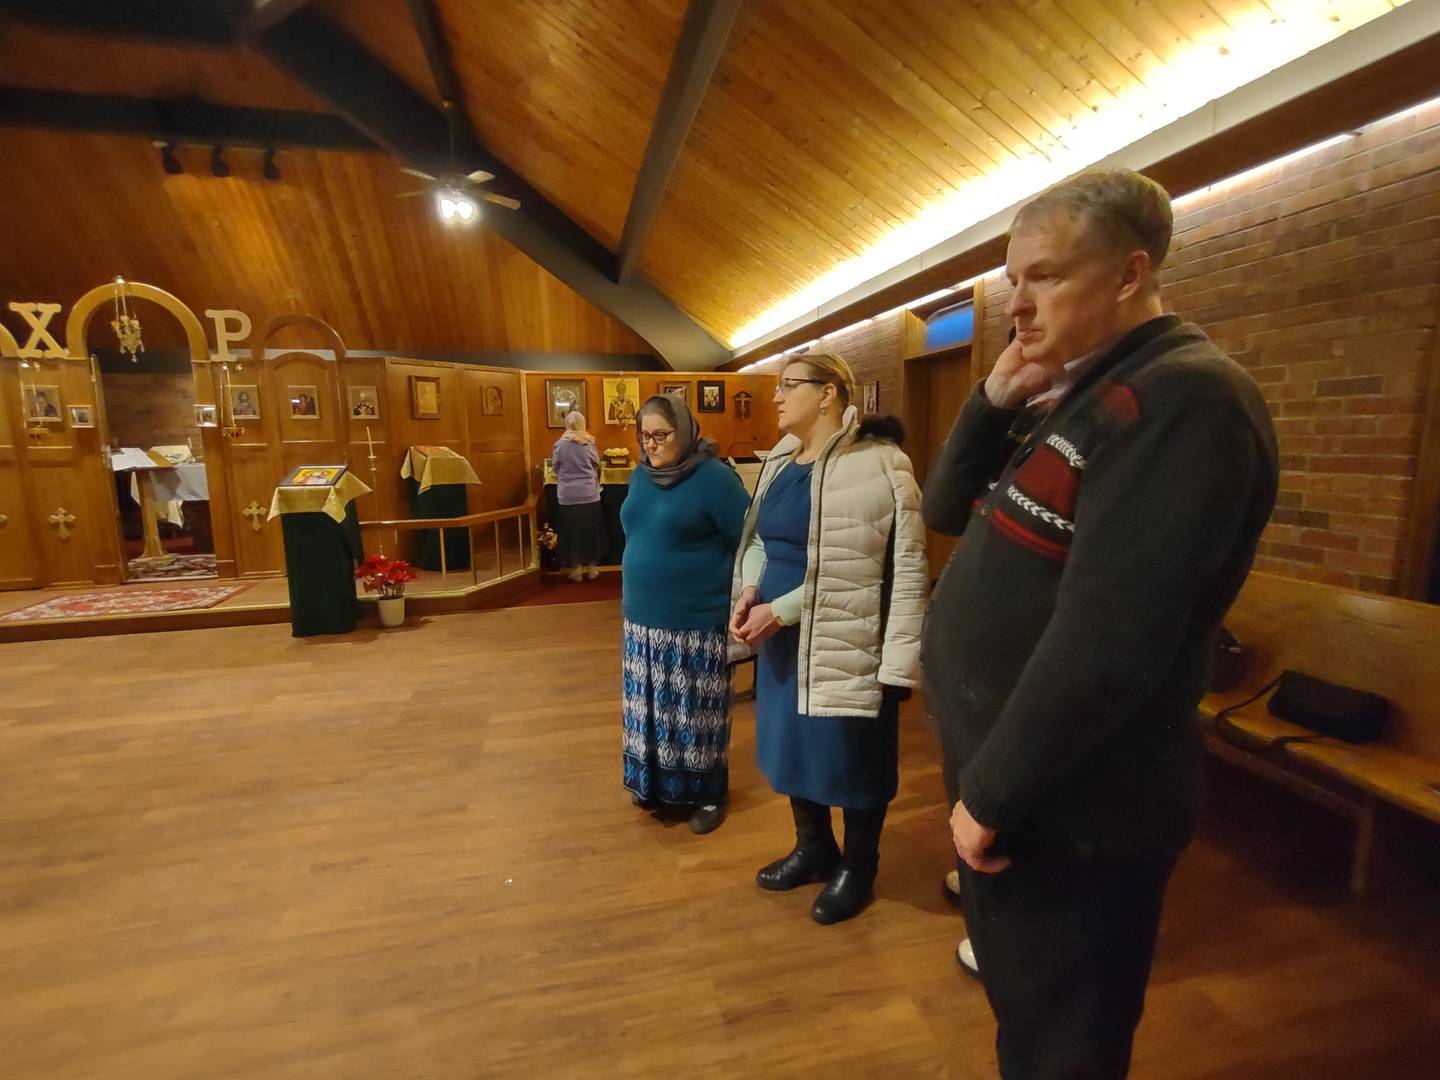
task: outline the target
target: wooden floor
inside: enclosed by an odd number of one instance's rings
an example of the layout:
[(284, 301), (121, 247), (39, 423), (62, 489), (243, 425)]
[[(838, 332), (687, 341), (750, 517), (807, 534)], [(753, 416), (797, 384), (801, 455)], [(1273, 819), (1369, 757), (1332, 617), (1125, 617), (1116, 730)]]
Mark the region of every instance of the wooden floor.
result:
[[(915, 714), (904, 722), (901, 790), (885, 832), (879, 902), (858, 921), (821, 929), (806, 914), (814, 889), (774, 896), (753, 886), (754, 868), (789, 848), (789, 809), (756, 776), (751, 708), (738, 710), (733, 755), (734, 813), (718, 832), (702, 839), (633, 808), (619, 785), (617, 607), (601, 602), (439, 617), (395, 631), (296, 641), (282, 625), (0, 646), (0, 1047), (9, 1080), (217, 1078), (884, 1077), (993, 1077), (993, 1025), (979, 987), (958, 972), (951, 953), (964, 925), (938, 889), (949, 855), (933, 739)], [(1140, 1078), (1405, 1080), (1432, 1076), (1440, 1053), (1440, 961), (1432, 894), (1391, 912), (1345, 901), (1345, 839), (1337, 823), (1224, 775), (1211, 822), (1176, 876), (1134, 1074)]]

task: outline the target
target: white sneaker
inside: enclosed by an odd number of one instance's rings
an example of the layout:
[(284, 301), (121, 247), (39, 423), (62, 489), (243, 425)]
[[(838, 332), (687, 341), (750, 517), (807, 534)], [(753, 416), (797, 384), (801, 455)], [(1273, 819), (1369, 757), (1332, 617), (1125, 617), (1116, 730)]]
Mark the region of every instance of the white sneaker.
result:
[(956, 950), (956, 958), (966, 973), (977, 979), (981, 978), (978, 965), (970, 939), (966, 938), (959, 943)]
[(589, 580), (596, 580), (598, 577), (598, 570), (595, 566), (590, 566), (586, 574), (586, 578)]
[(948, 894), (952, 897), (959, 899), (961, 892), (960, 878), (958, 869), (952, 869), (944, 876), (944, 886)]
[(583, 570), (578, 567), (571, 570), (568, 576), (570, 581), (578, 583), (583, 580)]

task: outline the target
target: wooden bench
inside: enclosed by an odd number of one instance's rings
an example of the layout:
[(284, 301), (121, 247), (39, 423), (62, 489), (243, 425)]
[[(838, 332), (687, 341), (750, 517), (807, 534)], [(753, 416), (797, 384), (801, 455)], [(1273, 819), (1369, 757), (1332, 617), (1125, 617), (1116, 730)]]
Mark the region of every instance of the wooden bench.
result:
[[(1350, 887), (1357, 896), (1366, 888), (1378, 804), (1386, 802), (1440, 823), (1440, 607), (1258, 573), (1250, 576), (1225, 622), (1244, 647), (1241, 682), (1233, 690), (1207, 695), (1200, 708), (1208, 747), (1219, 757), (1261, 775), (1356, 822), (1356, 833)], [(1385, 733), (1378, 743), (1355, 746), (1334, 739), (1270, 746), (1278, 738), (1314, 733), (1270, 715), (1263, 698), (1231, 714), (1230, 739), (1219, 738), (1214, 722), (1217, 711), (1245, 700), (1286, 668), (1385, 696), (1392, 703)]]

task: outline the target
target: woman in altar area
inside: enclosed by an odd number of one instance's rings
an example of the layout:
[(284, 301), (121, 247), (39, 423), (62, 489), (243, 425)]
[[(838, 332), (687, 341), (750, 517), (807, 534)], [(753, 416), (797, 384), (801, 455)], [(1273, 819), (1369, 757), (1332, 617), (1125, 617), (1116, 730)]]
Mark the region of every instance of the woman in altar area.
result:
[(592, 580), (598, 577), (598, 565), (603, 525), (600, 484), (600, 461), (595, 436), (587, 431), (584, 414), (572, 409), (565, 417), (566, 430), (556, 442), (552, 451), (552, 461), (557, 483), (557, 500), (555, 528), (558, 539), (556, 555), (560, 566), (570, 568), (570, 581), (578, 582), (587, 577)]
[(731, 682), (727, 656), (730, 573), (750, 497), (734, 468), (716, 456), (716, 444), (700, 436), (698, 423), (685, 400), (675, 394), (649, 397), (636, 416), (641, 465), (633, 471), (620, 517), (626, 536), (622, 569), (624, 628), (623, 683), (623, 782), (637, 805), (670, 804), (691, 808), (690, 829), (697, 834), (711, 833), (724, 820), (728, 795)]
[[(758, 885), (777, 892), (824, 882), (810, 915), (824, 925), (858, 915), (872, 898), (884, 817), (898, 785), (898, 709), (919, 677), (919, 640), (929, 585), (919, 494), (909, 460), (898, 445), (904, 433), (895, 419), (870, 417), (862, 421), (851, 403), (854, 378), (845, 359), (831, 354), (807, 354), (786, 363), (774, 394), (783, 437), (766, 460), (745, 526), (735, 577), (731, 630), (737, 642), (758, 653), (756, 680), (757, 762), (776, 792), (789, 796), (797, 835), (793, 851), (757, 872)], [(831, 808), (843, 809), (845, 833), (843, 854), (832, 832)]]

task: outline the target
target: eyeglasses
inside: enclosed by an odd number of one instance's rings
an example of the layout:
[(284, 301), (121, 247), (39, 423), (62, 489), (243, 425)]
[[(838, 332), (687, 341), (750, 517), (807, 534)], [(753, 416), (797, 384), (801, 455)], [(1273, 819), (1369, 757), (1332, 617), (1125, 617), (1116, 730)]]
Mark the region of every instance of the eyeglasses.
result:
[(674, 434), (674, 430), (663, 430), (665, 431), (641, 432), (639, 437), (643, 444), (657, 446), (661, 445), (670, 439)]
[(783, 378), (778, 381), (775, 392), (782, 397), (787, 397), (798, 385), (805, 384), (826, 385), (827, 381), (819, 379), (801, 379)]

